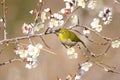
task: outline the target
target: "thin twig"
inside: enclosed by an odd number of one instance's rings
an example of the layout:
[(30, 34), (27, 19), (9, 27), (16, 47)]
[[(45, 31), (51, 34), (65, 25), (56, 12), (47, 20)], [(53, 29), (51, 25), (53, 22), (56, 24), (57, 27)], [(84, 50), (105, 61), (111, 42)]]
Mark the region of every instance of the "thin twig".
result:
[(45, 51), (54, 55), (56, 55), (56, 53), (46, 49), (42, 48), (41, 50)]
[(97, 61), (91, 61), (94, 63), (98, 66), (100, 67), (105, 71), (112, 73), (120, 74), (120, 72), (116, 71), (115, 68), (116, 67), (112, 67), (110, 66)]
[(50, 48), (45, 41), (42, 36), (40, 36), (41, 40), (42, 40), (46, 47)]
[(7, 39), (7, 35), (6, 26), (6, 4), (5, 0), (3, 0), (3, 21), (4, 33), (4, 39)]
[(112, 39), (108, 37), (106, 37), (100, 34), (94, 30), (86, 26), (82, 26), (84, 25), (80, 26), (81, 27), (89, 29), (91, 31), (101, 38), (107, 41), (112, 41)]
[(14, 58), (12, 59), (11, 59), (5, 62), (1, 63), (0, 62), (0, 66), (1, 66), (12, 63), (12, 62), (19, 61), (23, 61), (23, 60), (18, 58)]
[[(24, 36), (18, 37), (7, 39), (0, 40), (0, 43), (10, 42), (18, 40), (28, 39), (34, 37), (40, 37), (41, 35), (45, 35), (44, 31), (43, 33), (36, 34)], [(48, 34), (52, 33), (51, 31), (50, 33), (46, 33)]]

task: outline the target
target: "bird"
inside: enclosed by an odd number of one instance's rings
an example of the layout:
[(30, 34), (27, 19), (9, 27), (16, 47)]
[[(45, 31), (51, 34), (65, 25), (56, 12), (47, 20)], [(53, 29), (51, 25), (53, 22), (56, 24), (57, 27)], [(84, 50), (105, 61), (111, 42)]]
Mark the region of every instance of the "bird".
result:
[(66, 46), (71, 47), (75, 46), (78, 42), (82, 43), (85, 48), (87, 48), (84, 42), (73, 32), (68, 29), (64, 28), (61, 28), (59, 31), (58, 35), (59, 39), (63, 45), (67, 48), (68, 47)]

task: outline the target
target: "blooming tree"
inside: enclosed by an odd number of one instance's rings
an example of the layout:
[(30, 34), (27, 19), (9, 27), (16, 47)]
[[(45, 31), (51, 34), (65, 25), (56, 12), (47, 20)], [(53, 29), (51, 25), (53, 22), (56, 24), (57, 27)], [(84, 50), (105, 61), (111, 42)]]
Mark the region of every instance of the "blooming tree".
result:
[[(3, 32), (3, 39), (0, 40), (0, 46), (10, 46), (10, 44), (14, 44), (13, 52), (18, 57), (16, 57), (5, 62), (0, 62), (0, 66), (6, 65), (13, 62), (18, 61), (24, 62), (25, 64), (25, 68), (30, 69), (36, 68), (37, 67), (39, 62), (38, 59), (41, 55), (41, 51), (44, 51), (53, 55), (58, 56), (56, 51), (52, 51), (47, 43), (48, 40), (44, 39), (43, 36), (47, 37), (47, 35), (53, 34), (57, 36), (60, 33), (58, 33), (61, 28), (65, 28), (70, 30), (74, 32), (79, 35), (84, 37), (85, 38), (91, 43), (95, 45), (101, 46), (107, 48), (104, 48), (104, 52), (100, 52), (99, 54), (95, 53), (95, 51), (91, 49), (89, 48), (91, 47), (87, 47), (86, 46), (87, 50), (83, 50), (82, 54), (85, 60), (84, 61), (79, 63), (77, 71), (74, 73), (72, 72), (66, 76), (65, 80), (81, 80), (81, 79), (85, 73), (89, 72), (90, 68), (91, 68), (95, 65), (101, 67), (104, 71), (116, 74), (120, 74), (120, 71), (118, 71), (116, 66), (110, 66), (98, 60), (101, 57), (106, 57), (108, 54), (109, 56), (108, 51), (112, 49), (109, 48), (119, 48), (120, 46), (120, 37), (115, 38), (113, 39), (104, 35), (102, 35), (102, 32), (106, 25), (106, 28), (111, 24), (114, 17), (113, 16), (113, 8), (109, 6), (103, 6), (103, 9), (98, 9), (99, 4), (99, 0), (63, 0), (65, 7), (63, 7), (55, 12), (50, 8), (46, 8), (44, 7), (47, 2), (43, 0), (38, 0), (37, 3), (37, 8), (30, 10), (28, 13), (32, 15), (35, 15), (35, 20), (34, 18), (33, 22), (27, 23), (23, 23), (22, 27), (21, 25), (21, 30), (23, 34), (22, 36), (17, 36), (12, 38), (8, 38), (7, 35), (7, 26), (8, 28), (6, 15), (8, 15), (8, 9), (6, 4), (6, 0), (2, 0), (1, 3), (3, 11), (3, 17), (1, 14), (1, 18), (0, 21), (3, 25), (2, 24)], [(97, 8), (97, 13), (98, 13), (91, 21), (83, 25), (80, 24), (81, 22), (80, 18), (78, 14), (80, 9), (85, 10), (91, 10), (95, 11)], [(67, 58), (71, 60), (78, 59), (81, 49), (82, 49), (86, 48), (81, 46), (83, 45), (78, 43), (75, 46), (66, 48), (67, 47), (64, 47), (66, 51)], [(93, 39), (89, 37), (93, 34), (105, 41), (99, 43)], [(113, 0), (113, 1), (115, 5), (119, 5), (120, 4), (118, 0)], [(40, 38), (41, 42), (36, 42), (32, 39), (35, 38)], [(2, 55), (4, 52), (5, 48), (1, 47), (0, 52)], [(56, 76), (57, 80), (63, 80), (60, 75)], [(27, 39), (28, 43), (24, 43), (20, 41), (22, 40), (23, 41)], [(88, 43), (87, 45), (85, 41), (85, 45), (88, 46)], [(90, 25), (85, 25), (88, 24)]]

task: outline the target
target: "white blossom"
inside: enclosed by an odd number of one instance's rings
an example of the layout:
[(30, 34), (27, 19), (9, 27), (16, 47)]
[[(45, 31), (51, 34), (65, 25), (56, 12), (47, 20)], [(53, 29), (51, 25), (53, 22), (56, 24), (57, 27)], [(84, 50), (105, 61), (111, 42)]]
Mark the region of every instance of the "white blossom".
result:
[(40, 50), (41, 49), (39, 49), (31, 44), (27, 46), (27, 50), (29, 55), (30, 56), (34, 58), (37, 58), (39, 56)]
[(78, 16), (77, 15), (73, 15), (71, 18), (71, 21), (73, 25), (78, 25)]
[(102, 25), (96, 25), (98, 26), (94, 29), (98, 32), (101, 32), (102, 30)]
[(62, 26), (64, 24), (64, 20), (59, 20), (58, 22), (58, 26)]
[(70, 75), (69, 74), (66, 78), (66, 80), (72, 80), (72, 76)]
[(78, 74), (75, 76), (75, 80), (80, 80), (81, 79), (81, 75), (79, 74)]
[(90, 34), (90, 30), (88, 28), (87, 30), (83, 30), (83, 34), (85, 35)]
[(3, 22), (5, 20), (2, 18), (1, 17), (0, 22)]
[(100, 11), (98, 15), (99, 17), (103, 17), (104, 13), (103, 11)]
[(119, 48), (120, 46), (120, 41), (116, 40), (111, 42), (113, 43), (111, 44), (112, 48)]
[(92, 62), (86, 62), (82, 64), (81, 65), (81, 70), (87, 71), (91, 68), (89, 67), (92, 67)]
[(41, 11), (41, 21), (44, 23), (47, 18), (47, 13), (43, 11), (42, 13)]
[(98, 25), (100, 21), (100, 19), (98, 18), (94, 18), (92, 23), (91, 24), (92, 28), (96, 28)]
[(36, 10), (30, 10), (29, 13), (31, 14), (35, 14), (36, 12)]
[(64, 24), (64, 20), (58, 20), (54, 18), (52, 18), (49, 23), (49, 27), (51, 28), (58, 27), (62, 26)]
[(39, 43), (35, 45), (36, 48), (41, 49), (43, 48), (43, 45), (40, 43)]
[(78, 58), (78, 54), (76, 53), (74, 48), (72, 47), (67, 49), (67, 54), (69, 59), (77, 59)]
[(33, 58), (28, 57), (26, 60), (27, 60), (26, 63), (25, 68), (31, 69), (36, 67), (37, 65), (37, 60)]
[(85, 0), (77, 0), (78, 4), (76, 5), (83, 7), (81, 8), (85, 8)]
[(49, 27), (51, 28), (59, 26), (58, 25), (58, 21), (55, 19), (51, 19), (49, 23)]
[(55, 13), (54, 12), (53, 17), (59, 20), (62, 20), (63, 18), (63, 16), (61, 14)]
[(66, 9), (71, 9), (71, 6), (69, 2), (66, 2), (65, 5), (66, 5)]
[(45, 27), (44, 23), (41, 23), (37, 25), (33, 28), (34, 30), (35, 31), (39, 31), (39, 30), (44, 28)]
[(104, 10), (99, 12), (99, 15), (97, 15), (101, 18), (102, 18), (104, 25), (105, 25), (109, 24), (112, 20), (112, 8), (110, 8), (106, 7), (105, 9), (104, 7)]
[(102, 25), (99, 24), (100, 20), (99, 18), (94, 18), (92, 24), (91, 22), (91, 27), (97, 31), (97, 32), (101, 32), (102, 30)]
[(88, 6), (88, 8), (93, 9), (97, 6), (97, 1), (95, 0), (90, 0)]
[(67, 13), (66, 12), (66, 9), (64, 8), (59, 11), (63, 14)]
[(25, 61), (26, 63), (25, 67), (29, 69), (33, 68), (37, 66), (37, 59), (40, 53), (41, 48), (42, 50), (43, 45), (39, 43), (35, 45), (35, 46), (31, 44), (30, 44), (26, 47), (25, 48), (22, 46), (18, 46), (18, 48), (15, 48), (15, 52), (18, 56), (19, 54), (19, 57)]
[(41, 4), (43, 0), (39, 0), (39, 1)]
[(72, 0), (64, 0), (64, 2), (72, 2)]
[(28, 24), (24, 23), (22, 27), (22, 30), (24, 34), (34, 34), (33, 28), (33, 24)]
[(45, 12), (49, 12), (50, 10), (50, 8), (48, 8), (44, 9)]

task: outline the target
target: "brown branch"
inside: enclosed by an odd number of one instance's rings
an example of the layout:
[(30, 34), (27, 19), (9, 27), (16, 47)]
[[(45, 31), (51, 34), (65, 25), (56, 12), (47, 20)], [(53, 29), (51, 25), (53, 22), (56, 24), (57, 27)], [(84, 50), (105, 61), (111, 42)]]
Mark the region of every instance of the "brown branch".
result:
[[(41, 35), (45, 35), (44, 31), (43, 33), (30, 35), (18, 37), (7, 39), (0, 40), (1, 45), (3, 43), (16, 41), (20, 40), (27, 39), (34, 37), (40, 37)], [(46, 33), (49, 34), (54, 33), (52, 32), (48, 32), (50, 33)]]
[(3, 10), (3, 21), (4, 33), (4, 39), (7, 39), (7, 35), (6, 26), (6, 19), (7, 9), (6, 5), (5, 0), (3, 0), (3, 6), (2, 4)]
[(104, 71), (112, 73), (120, 74), (120, 72), (115, 70), (116, 68), (117, 67), (112, 67), (101, 62), (95, 61), (91, 61), (94, 63), (98, 66), (102, 68)]
[(102, 35), (97, 32), (89, 27), (82, 25), (83, 26), (78, 25), (81, 27), (89, 29), (91, 31), (101, 38), (107, 41), (112, 41), (112, 39), (108, 37)]
[(12, 59), (11, 59), (5, 62), (1, 63), (0, 62), (0, 66), (6, 65), (16, 61), (23, 61), (23, 60), (18, 58), (14, 58)]
[(42, 40), (46, 47), (50, 48), (45, 41), (42, 36), (40, 36), (41, 40)]

